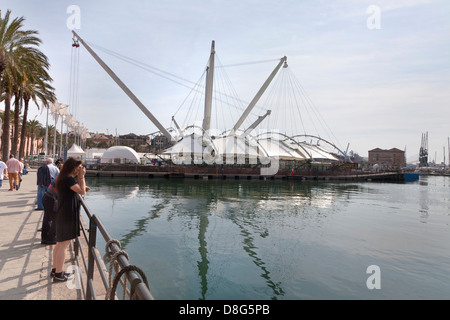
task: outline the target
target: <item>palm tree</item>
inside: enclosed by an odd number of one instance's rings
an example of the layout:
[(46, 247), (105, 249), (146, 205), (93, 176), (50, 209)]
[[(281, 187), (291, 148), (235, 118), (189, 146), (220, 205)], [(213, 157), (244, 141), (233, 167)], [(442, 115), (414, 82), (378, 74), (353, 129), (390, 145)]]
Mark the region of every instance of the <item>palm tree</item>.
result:
[(38, 65), (36, 60), (33, 65), (33, 59), (37, 59), (41, 63), (45, 56), (37, 49), (41, 42), (36, 36), (39, 32), (32, 30), (22, 30), (25, 19), (23, 17), (10, 20), (11, 11), (8, 10), (3, 18), (0, 11), (0, 92), (5, 94), (4, 102), (5, 104), (5, 112), (3, 126), (3, 132), (1, 140), (3, 158), (8, 159), (10, 134), (9, 127), (11, 104), (11, 98), (14, 92), (14, 87), (26, 78), (27, 68)]
[(11, 153), (15, 155), (16, 158), (17, 156), (17, 148), (19, 136), (19, 128), (18, 123), (19, 125), (20, 111), (20, 94), (16, 86), (13, 88), (15, 97), (14, 104), (14, 114), (13, 123), (14, 127), (13, 134), (13, 141), (11, 147)]
[[(1, 117), (2, 121), (2, 138), (4, 134), (9, 134), (10, 137), (13, 133), (13, 124), (14, 112), (10, 110), (7, 117), (6, 112), (3, 112), (0, 117)], [(3, 94), (0, 98), (0, 102), (3, 102), (5, 99), (5, 95)], [(9, 141), (8, 139), (6, 147), (9, 151), (10, 146)], [(7, 125), (5, 125), (5, 124), (8, 120)], [(3, 143), (2, 141), (2, 145), (3, 147)]]
[[(13, 88), (15, 99), (14, 136), (12, 146), (12, 153), (17, 155), (19, 135), (19, 123), (20, 105), (23, 101), (24, 95), (34, 95), (40, 92), (34, 92), (34, 89), (38, 83), (41, 89), (47, 90), (52, 87), (43, 83), (45, 81), (50, 81), (52, 80), (47, 71), (49, 67), (48, 59), (43, 53), (38, 50), (31, 48), (23, 52), (20, 52), (19, 61), (22, 70), (17, 70), (15, 81)], [(48, 97), (54, 95), (53, 93), (42, 92), (40, 96), (45, 100), (43, 100), (48, 106)]]
[(34, 154), (34, 150), (35, 151), (33, 147), (34, 145), (34, 141), (36, 137), (37, 135), (38, 137), (40, 130), (41, 132), (41, 124), (36, 120), (30, 120), (27, 122), (27, 126), (29, 130), (31, 137), (29, 154)]
[[(48, 128), (48, 149), (48, 153), (52, 153), (53, 147), (55, 145), (54, 141), (57, 140), (58, 135), (58, 131), (54, 129), (57, 128), (53, 125), (50, 125), (49, 123)], [(56, 139), (55, 138), (55, 133), (56, 135)], [(56, 150), (56, 145), (55, 148)]]
[[(30, 79), (25, 82), (22, 87), (22, 97), (24, 104), (24, 112), (23, 116), (22, 123), (21, 137), (25, 137), (26, 133), (27, 125), (26, 127), (29, 105), (31, 99), (36, 105), (39, 110), (38, 99), (42, 102), (43, 107), (48, 107), (49, 103), (54, 102), (56, 99), (54, 92), (54, 88), (48, 82), (52, 80), (45, 70), (46, 69), (41, 69), (41, 74), (32, 73)], [(24, 157), (25, 139), (20, 139), (19, 153), (19, 157)]]
[[(27, 125), (26, 127), (28, 113), (29, 105), (30, 100), (33, 100), (39, 108), (37, 101), (37, 96), (42, 102), (43, 106), (47, 105), (47, 101), (54, 101), (54, 96), (52, 91), (46, 91), (48, 90), (41, 91), (40, 87), (36, 87), (30, 92), (24, 94), (24, 112), (23, 117), (21, 137), (26, 137)], [(21, 139), (19, 149), (19, 157), (24, 157), (25, 139)], [(49, 95), (47, 100), (45, 95)]]

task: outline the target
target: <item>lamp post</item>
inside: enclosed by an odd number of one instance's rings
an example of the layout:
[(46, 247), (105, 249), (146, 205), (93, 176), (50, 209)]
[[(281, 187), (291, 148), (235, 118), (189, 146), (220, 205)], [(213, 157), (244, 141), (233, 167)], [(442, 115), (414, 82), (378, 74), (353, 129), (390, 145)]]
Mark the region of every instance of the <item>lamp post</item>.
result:
[(71, 131), (72, 129), (72, 127), (75, 121), (75, 120), (71, 114), (67, 114), (64, 120), (64, 122), (66, 125), (66, 139), (64, 155), (64, 162), (67, 158), (68, 141), (69, 131), (69, 127)]
[(48, 121), (49, 111), (50, 107), (53, 103), (49, 106), (47, 106), (46, 124), (45, 140), (44, 147), (44, 152), (46, 156), (48, 152)]
[(74, 139), (74, 143), (77, 144), (78, 144), (77, 137), (78, 139), (79, 127), (80, 125), (78, 121), (76, 119), (74, 123), (73, 123)]
[(59, 102), (55, 102), (55, 103), (51, 105), (51, 108), (52, 114), (55, 120), (54, 133), (53, 151), (52, 156), (54, 157), (56, 154), (56, 128), (59, 114), (58, 113), (61, 104)]
[(59, 154), (60, 158), (62, 154), (62, 149), (63, 131), (63, 122), (64, 124), (63, 117), (65, 117), (68, 113), (68, 105), (62, 104), (61, 104), (59, 109), (58, 112), (58, 113), (61, 117), (61, 124), (60, 141), (60, 149)]

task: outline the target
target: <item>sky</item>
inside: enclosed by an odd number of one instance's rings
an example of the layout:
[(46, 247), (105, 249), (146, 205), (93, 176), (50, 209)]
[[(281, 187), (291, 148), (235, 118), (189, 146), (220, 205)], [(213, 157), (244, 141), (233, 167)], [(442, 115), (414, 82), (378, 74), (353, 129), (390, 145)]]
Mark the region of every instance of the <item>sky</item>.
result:
[[(69, 105), (69, 112), (91, 132), (115, 134), (147, 134), (155, 132), (157, 128), (106, 73), (83, 46), (72, 48), (72, 29), (87, 42), (158, 120), (165, 127), (173, 127), (172, 116), (176, 115), (180, 124), (187, 118), (188, 107), (183, 103), (192, 89), (179, 83), (187, 79), (192, 86), (199, 80), (207, 64), (212, 40), (220, 63), (233, 67), (225, 68), (238, 97), (248, 104), (281, 58), (287, 55), (289, 70), (299, 82), (332, 134), (330, 140), (343, 149), (348, 148), (364, 157), (373, 148), (406, 150), (407, 161), (417, 161), (423, 133), (428, 132), (430, 160), (444, 161), (449, 164), (448, 148), (450, 109), (450, 2), (446, 0), (343, 0), (339, 1), (265, 0), (199, 0), (63, 1), (1, 0), (2, 15), (9, 8), (14, 16), (25, 16), (25, 28), (37, 30), (42, 41), (41, 49), (48, 57), (51, 65), (50, 72), (58, 101)], [(109, 54), (107, 50), (177, 76), (177, 81), (170, 80)], [(46, 112), (32, 108), (30, 117), (46, 124)], [(253, 119), (261, 114), (265, 106), (257, 106)]]

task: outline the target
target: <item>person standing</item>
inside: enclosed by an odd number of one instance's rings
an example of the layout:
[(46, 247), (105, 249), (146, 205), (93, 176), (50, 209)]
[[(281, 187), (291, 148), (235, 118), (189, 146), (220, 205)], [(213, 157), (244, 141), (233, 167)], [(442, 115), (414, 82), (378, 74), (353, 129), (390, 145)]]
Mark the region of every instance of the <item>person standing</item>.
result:
[(78, 194), (82, 195), (86, 194), (85, 174), (86, 170), (82, 165), (82, 161), (69, 157), (63, 165), (59, 175), (56, 180), (56, 189), (58, 193), (58, 208), (56, 218), (56, 244), (53, 250), (53, 261), (51, 273), (54, 282), (60, 282), (69, 280), (63, 269), (67, 248), (71, 241), (80, 235), (80, 202), (78, 198)]
[(41, 244), (50, 245), (56, 244), (56, 219), (57, 209), (58, 195), (55, 188), (55, 182), (53, 181), (48, 187), (42, 199), (44, 210), (44, 214), (42, 223), (41, 234)]
[(57, 165), (53, 163), (53, 158), (48, 158), (47, 161), (47, 165), (49, 169), (50, 173), (51, 181), (54, 182), (56, 181), (56, 178), (60, 171)]
[(42, 199), (48, 186), (50, 185), (51, 181), (50, 169), (49, 168), (48, 163), (46, 163), (40, 166), (37, 172), (37, 184), (38, 188), (37, 195), (37, 206), (36, 210), (44, 210), (44, 205), (43, 207)]
[(2, 186), (4, 175), (8, 174), (7, 173), (7, 167), (5, 163), (1, 160), (1, 157), (0, 160), (0, 189)]
[(24, 167), (24, 160), (22, 157), (19, 161), (20, 165), (19, 178), (19, 188), (20, 190), (21, 183), (23, 179), (22, 179)]
[(63, 163), (63, 159), (61, 157), (56, 160), (58, 161), (55, 161), (55, 165), (60, 171)]
[(57, 198), (56, 193), (54, 189), (56, 179), (59, 173), (59, 169), (55, 166), (53, 162), (53, 158), (47, 158), (46, 163), (48, 167), (50, 176), (50, 183), (45, 190), (44, 194), (42, 197), (41, 202), (44, 210), (44, 214), (42, 222), (41, 235), (41, 244), (55, 244), (55, 234), (56, 226), (55, 228), (56, 209), (55, 202), (57, 202)]
[(10, 188), (9, 191), (13, 191), (15, 186), (15, 190), (19, 190), (19, 173), (21, 169), (21, 167), (20, 162), (16, 159), (15, 159), (13, 154), (11, 154), (9, 159), (6, 163), (6, 165), (8, 169), (8, 176)]
[(22, 174), (24, 175), (28, 174), (28, 166), (25, 160), (24, 162), (23, 160), (24, 166)]

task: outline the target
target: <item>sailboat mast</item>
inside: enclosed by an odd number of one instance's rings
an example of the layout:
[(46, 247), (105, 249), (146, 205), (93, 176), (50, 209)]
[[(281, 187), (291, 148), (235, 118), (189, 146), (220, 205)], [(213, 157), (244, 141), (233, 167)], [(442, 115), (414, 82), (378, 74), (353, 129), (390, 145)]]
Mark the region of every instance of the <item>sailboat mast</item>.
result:
[(204, 116), (202, 128), (206, 132), (210, 130), (211, 115), (212, 101), (213, 86), (214, 70), (214, 64), (215, 46), (215, 42), (213, 39), (211, 46), (211, 52), (209, 61), (209, 65), (207, 68), (205, 96), (205, 101)]

